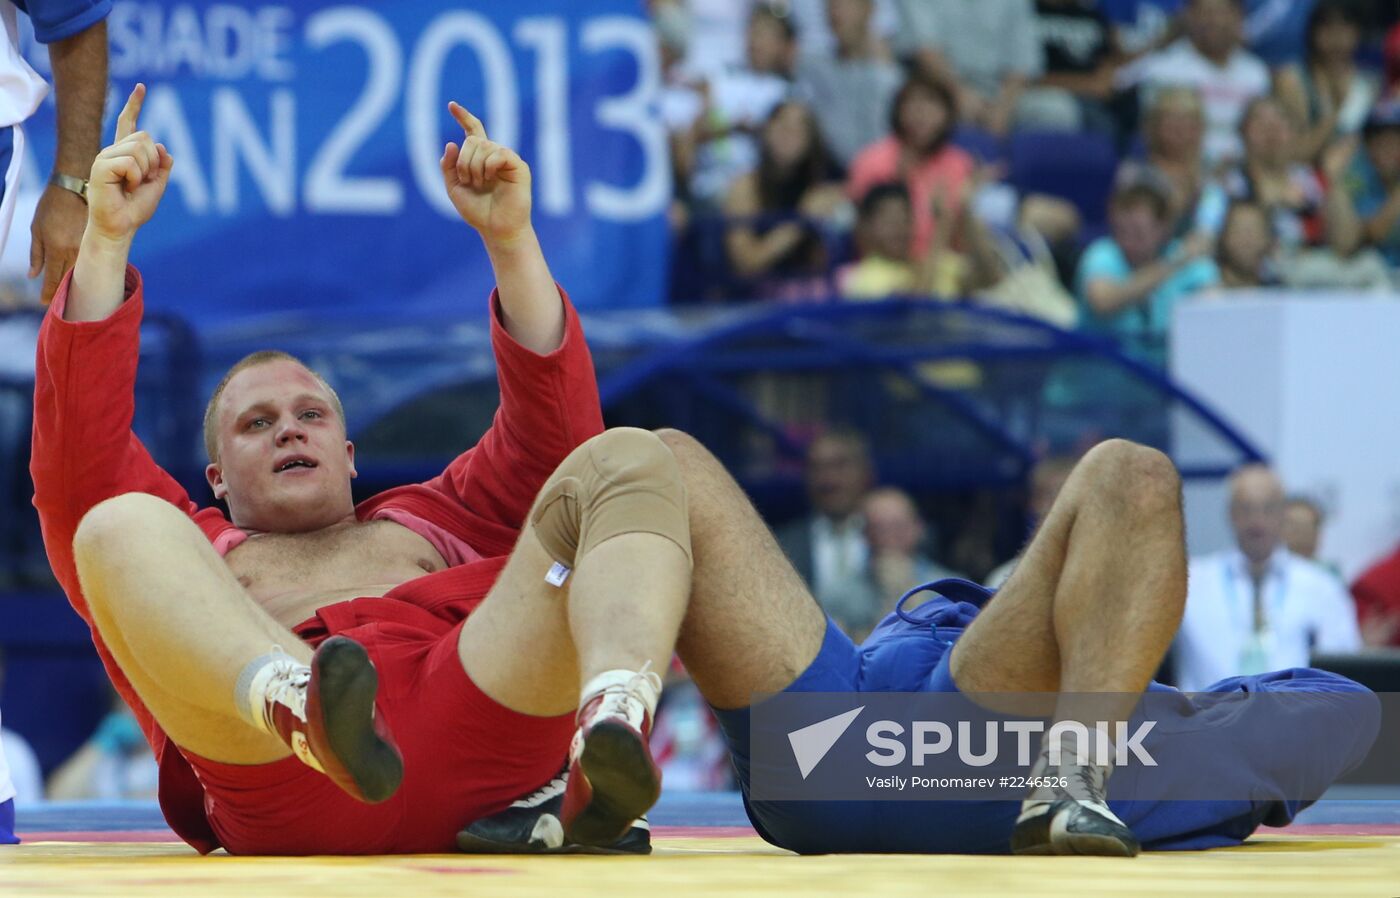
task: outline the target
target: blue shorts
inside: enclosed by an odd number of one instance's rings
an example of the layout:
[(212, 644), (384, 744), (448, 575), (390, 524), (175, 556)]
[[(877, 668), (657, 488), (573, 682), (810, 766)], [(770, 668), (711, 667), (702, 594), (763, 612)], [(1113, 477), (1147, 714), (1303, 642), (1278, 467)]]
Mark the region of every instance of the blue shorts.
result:
[[(1239, 844), (1261, 825), (1283, 826), (1308, 804), (1285, 796), (1317, 793), (1365, 757), (1378, 730), (1378, 703), (1361, 703), (1375, 710), (1374, 719), (1357, 719), (1358, 702), (1317, 703), (1315, 718), (1283, 722), (1267, 717), (1248, 729), (1258, 740), (1240, 741), (1214, 760), (1233, 769), (1239, 795), (1258, 796), (1252, 800), (1170, 801), (1113, 801), (1109, 804), (1147, 849), (1192, 850)], [(752, 825), (767, 842), (801, 853), (1007, 853), (1019, 801), (751, 801), (750, 708), (715, 711), (727, 742)], [(819, 655), (784, 692), (958, 692), (949, 667), (952, 646), (993, 593), (967, 580), (943, 580), (928, 587), (939, 594), (913, 611), (890, 614), (859, 647), (830, 620)], [(1209, 692), (1295, 691), (1313, 693), (1369, 693), (1366, 688), (1346, 678), (1319, 670), (1297, 669), (1220, 681)], [(1329, 757), (1300, 759), (1292, 767), (1262, 760), (1261, 744), (1286, 745), (1301, 725), (1353, 736), (1337, 743)], [(1198, 709), (1183, 698), (1178, 727), (1167, 721), (1161, 731), (1199, 732)], [(1149, 691), (1177, 692), (1174, 688), (1153, 682)]]

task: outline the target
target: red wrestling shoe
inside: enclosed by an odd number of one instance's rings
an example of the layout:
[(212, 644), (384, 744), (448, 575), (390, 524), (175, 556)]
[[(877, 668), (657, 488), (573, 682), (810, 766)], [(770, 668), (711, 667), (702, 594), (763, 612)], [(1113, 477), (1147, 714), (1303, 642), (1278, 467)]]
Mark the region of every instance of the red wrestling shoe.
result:
[(265, 720), (270, 731), (276, 733), (302, 762), (328, 776), (335, 784), (356, 799), (368, 803), (379, 803), (394, 795), (404, 775), (402, 758), (384, 722), (375, 714), (374, 703), (377, 691), (377, 674), (363, 646), (347, 637), (333, 636), (322, 642), (313, 655), (310, 668), (278, 662), (272, 665), (267, 683), (261, 685)]
[(649, 671), (649, 663), (640, 671), (614, 670), (596, 676), (583, 690), (584, 699), (577, 717), (579, 726), (572, 741), (566, 786), (560, 816), (566, 841), (587, 846), (614, 846), (660, 797), (661, 774), (651, 755), (648, 742), (662, 681), (657, 673)]

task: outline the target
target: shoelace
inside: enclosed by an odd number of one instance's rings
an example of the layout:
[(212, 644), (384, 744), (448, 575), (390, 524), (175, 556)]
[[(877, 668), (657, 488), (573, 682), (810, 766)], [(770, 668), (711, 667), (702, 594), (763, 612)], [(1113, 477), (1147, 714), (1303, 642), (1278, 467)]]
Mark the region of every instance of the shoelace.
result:
[(562, 773), (534, 792), (514, 802), (512, 807), (534, 808), (562, 794), (567, 786), (567, 775)]
[(1083, 789), (1083, 795), (1075, 796), (1078, 801), (1102, 804), (1106, 803), (1103, 772), (1097, 765), (1086, 764), (1077, 766), (1073, 772), (1073, 777)]
[(662, 688), (662, 681), (660, 675), (651, 669), (651, 662), (647, 661), (643, 667), (623, 684), (606, 687), (602, 693), (603, 697), (597, 712), (597, 716), (621, 716), (631, 725), (640, 730), (644, 721), (648, 704), (641, 692), (644, 686), (650, 686), (654, 695), (659, 696)]
[(265, 694), (267, 698), (263, 708), (264, 718), (270, 732), (276, 732), (275, 723), (272, 718), (272, 709), (276, 703), (288, 708), (301, 722), (306, 723), (306, 688), (309, 684), (311, 671), (289, 660), (275, 662), (277, 668)]

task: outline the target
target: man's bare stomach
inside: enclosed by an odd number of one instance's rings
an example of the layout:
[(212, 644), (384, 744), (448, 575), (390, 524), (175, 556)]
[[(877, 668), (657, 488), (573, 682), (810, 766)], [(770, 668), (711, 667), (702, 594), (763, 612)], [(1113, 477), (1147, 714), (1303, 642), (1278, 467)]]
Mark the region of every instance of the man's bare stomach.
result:
[(290, 628), (313, 616), (321, 608), (349, 599), (383, 595), (409, 580), (447, 568), (446, 562), (427, 539), (392, 521), (373, 521), (338, 526), (308, 533), (254, 535), (227, 554), (224, 559), (243, 587), (280, 625)]

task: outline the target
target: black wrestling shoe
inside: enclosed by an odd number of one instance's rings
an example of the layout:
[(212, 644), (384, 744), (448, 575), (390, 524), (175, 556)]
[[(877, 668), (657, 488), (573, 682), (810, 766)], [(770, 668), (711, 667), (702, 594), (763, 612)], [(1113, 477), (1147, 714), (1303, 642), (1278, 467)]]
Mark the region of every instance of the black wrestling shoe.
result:
[(1072, 766), (1067, 764), (1060, 767), (1058, 776), (1066, 778), (1069, 786), (1037, 790), (1024, 803), (1011, 837), (1011, 852), (1021, 855), (1083, 855), (1121, 857), (1134, 857), (1141, 851), (1140, 844), (1129, 828), (1113, 813), (1106, 803), (1105, 790), (1108, 768), (1090, 764)]
[(490, 854), (632, 854), (643, 855), (651, 853), (650, 828), (645, 816), (634, 821), (620, 839), (606, 846), (585, 845), (566, 842), (560, 816), (567, 784), (567, 770), (545, 786), (494, 815), (475, 821), (457, 834), (457, 846), (462, 852)]

